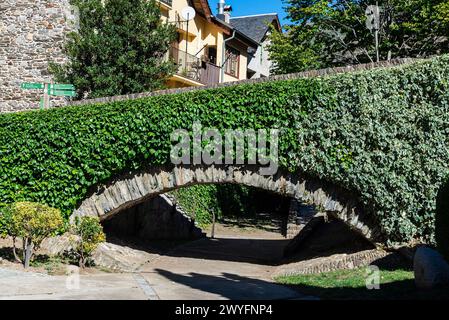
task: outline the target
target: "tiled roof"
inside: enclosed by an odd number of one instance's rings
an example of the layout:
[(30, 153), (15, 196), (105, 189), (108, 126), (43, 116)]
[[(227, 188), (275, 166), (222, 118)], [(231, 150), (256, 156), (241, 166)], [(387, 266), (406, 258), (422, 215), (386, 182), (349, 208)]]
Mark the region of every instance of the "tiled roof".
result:
[(251, 16), (237, 17), (231, 18), (230, 23), (232, 26), (252, 39), (259, 43), (262, 41), (266, 34), (269, 29), (269, 26), (274, 20), (279, 21), (276, 13), (272, 14), (257, 15)]

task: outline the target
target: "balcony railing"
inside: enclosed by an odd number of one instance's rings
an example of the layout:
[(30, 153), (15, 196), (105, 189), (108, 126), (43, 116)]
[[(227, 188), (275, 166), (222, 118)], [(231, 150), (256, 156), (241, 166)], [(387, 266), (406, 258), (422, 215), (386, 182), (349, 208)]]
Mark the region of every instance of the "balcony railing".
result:
[(174, 47), (170, 48), (169, 56), (174, 62), (178, 67), (177, 71), (177, 75), (181, 76), (200, 83), (207, 85), (219, 83), (220, 72), (220, 68), (212, 63), (203, 61), (199, 58), (193, 55), (187, 53)]
[(171, 7), (172, 7), (172, 4), (173, 0), (158, 0), (161, 2)]

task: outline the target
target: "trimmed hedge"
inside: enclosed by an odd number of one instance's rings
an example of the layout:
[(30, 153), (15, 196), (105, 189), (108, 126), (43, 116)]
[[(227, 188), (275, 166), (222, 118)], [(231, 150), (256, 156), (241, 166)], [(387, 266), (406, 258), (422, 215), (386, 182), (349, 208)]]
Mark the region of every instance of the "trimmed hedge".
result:
[(10, 203), (23, 200), (41, 202), (61, 209), (67, 217), (80, 201), (87, 196), (89, 188), (125, 172), (168, 163), (171, 148), (170, 133), (178, 128), (191, 129), (193, 121), (201, 121), (204, 127), (231, 128), (282, 128), (279, 147), (281, 168), (292, 171), (301, 170), (309, 174), (337, 184), (359, 195), (367, 210), (375, 216), (389, 242), (400, 242), (420, 239), (434, 243), (435, 201), (438, 187), (449, 170), (449, 55), (436, 58), (399, 67), (323, 77), (261, 83), (145, 98), (121, 102), (0, 115), (0, 202)]
[(438, 249), (440, 253), (444, 255), (447, 261), (449, 261), (449, 176), (441, 187), (437, 198), (436, 221), (435, 225), (436, 231), (436, 240)]

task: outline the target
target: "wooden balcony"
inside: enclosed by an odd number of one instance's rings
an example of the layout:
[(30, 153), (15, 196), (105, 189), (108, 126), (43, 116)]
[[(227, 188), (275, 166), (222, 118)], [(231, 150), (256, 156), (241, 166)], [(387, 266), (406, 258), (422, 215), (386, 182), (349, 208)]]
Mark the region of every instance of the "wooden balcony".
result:
[(172, 4), (173, 0), (157, 0), (160, 2), (170, 7), (172, 7)]
[(180, 76), (205, 85), (217, 84), (220, 80), (220, 67), (206, 61), (202, 61), (201, 59), (176, 48), (171, 46), (169, 54), (169, 58), (177, 65), (178, 69), (176, 74)]

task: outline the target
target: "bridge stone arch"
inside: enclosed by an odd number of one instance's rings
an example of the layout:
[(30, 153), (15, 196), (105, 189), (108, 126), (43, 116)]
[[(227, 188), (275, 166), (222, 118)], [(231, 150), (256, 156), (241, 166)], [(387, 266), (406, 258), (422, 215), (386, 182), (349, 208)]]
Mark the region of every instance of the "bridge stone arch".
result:
[(201, 166), (177, 167), (160, 167), (123, 175), (111, 181), (107, 184), (98, 186), (78, 207), (73, 213), (71, 219), (76, 216), (97, 216), (102, 221), (109, 219), (123, 210), (130, 208), (151, 198), (161, 194), (181, 188), (195, 185), (216, 184), (238, 184), (261, 189), (297, 199), (303, 202), (314, 205), (320, 210), (332, 215), (344, 222), (352, 229), (374, 243), (384, 242), (377, 224), (365, 210), (356, 195), (333, 184), (316, 179), (301, 173), (287, 173), (280, 171), (274, 176), (264, 176), (259, 173), (259, 168), (252, 166), (235, 167), (231, 166)]

